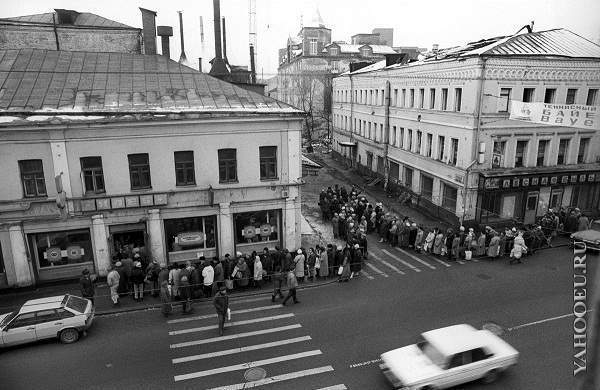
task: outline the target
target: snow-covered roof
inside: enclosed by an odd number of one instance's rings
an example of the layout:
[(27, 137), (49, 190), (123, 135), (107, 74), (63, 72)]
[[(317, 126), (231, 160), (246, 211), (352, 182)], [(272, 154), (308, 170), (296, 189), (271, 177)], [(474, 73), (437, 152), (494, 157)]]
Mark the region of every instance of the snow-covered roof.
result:
[(392, 47), (384, 45), (357, 44), (350, 44), (334, 43), (326, 45), (323, 51), (326, 52), (328, 48), (334, 45), (339, 47), (341, 53), (360, 54), (360, 48), (365, 47), (370, 47), (374, 54), (392, 54), (396, 53)]

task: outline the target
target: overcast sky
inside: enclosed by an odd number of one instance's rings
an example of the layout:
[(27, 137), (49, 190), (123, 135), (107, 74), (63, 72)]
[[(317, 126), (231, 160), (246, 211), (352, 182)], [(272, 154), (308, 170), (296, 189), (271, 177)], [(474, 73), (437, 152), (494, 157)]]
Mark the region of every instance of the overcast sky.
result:
[[(488, 37), (513, 34), (522, 26), (534, 19), (536, 31), (557, 28), (566, 28), (600, 44), (600, 0), (374, 0), (257, 0), (257, 71), (268, 78), (276, 73), (278, 58), (277, 49), (285, 46), (288, 35), (296, 35), (301, 27), (301, 14), (306, 25), (318, 7), (326, 26), (332, 30), (332, 39), (349, 41), (352, 34), (369, 31), (377, 27), (394, 27), (394, 46), (416, 46), (430, 48), (434, 42), (443, 47), (454, 46)], [(183, 10), (186, 54), (192, 65), (197, 68), (197, 57), (203, 57), (204, 70), (209, 70), (208, 60), (214, 57), (214, 44), (212, 0), (0, 0), (0, 17), (7, 17), (51, 12), (54, 7), (94, 13), (134, 27), (141, 27), (141, 16), (138, 6), (157, 11), (157, 24), (174, 26), (174, 36), (171, 40), (171, 57), (177, 61), (180, 55), (177, 10)], [(248, 13), (249, 0), (221, 0), (221, 16), (226, 17), (228, 62), (238, 65), (249, 65), (248, 44), (249, 40)], [(204, 21), (204, 47), (200, 40), (200, 15)]]

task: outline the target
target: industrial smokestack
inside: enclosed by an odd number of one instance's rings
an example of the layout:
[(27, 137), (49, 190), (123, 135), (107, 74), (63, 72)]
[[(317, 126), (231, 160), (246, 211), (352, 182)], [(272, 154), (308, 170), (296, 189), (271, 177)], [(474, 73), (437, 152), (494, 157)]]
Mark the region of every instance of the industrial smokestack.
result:
[(224, 16), (222, 19), (222, 32), (223, 52), (223, 58), (225, 61), (225, 63), (228, 63), (227, 55), (227, 51), (226, 32), (226, 24)]
[(187, 58), (185, 52), (184, 43), (183, 22), (182, 15), (182, 11), (178, 11), (179, 16), (180, 28), (180, 36), (181, 48), (181, 52), (179, 60), (179, 63), (183, 64), (183, 63), (187, 62)]
[(202, 57), (197, 58), (199, 59), (199, 72), (202, 72)]
[(255, 59), (254, 52), (254, 46), (250, 44), (249, 48), (250, 54), (250, 67), (251, 71), (250, 78), (251, 76), (250, 83), (255, 85), (256, 81), (256, 75), (255, 62), (254, 57)]
[(157, 26), (157, 35), (161, 37), (162, 55), (168, 57), (166, 58), (170, 58), (170, 37), (173, 36), (173, 28), (170, 26)]
[(221, 44), (221, 28), (220, 5), (220, 0), (213, 0), (214, 23), (215, 45), (215, 58), (211, 62), (212, 66), (209, 73), (214, 76), (218, 78), (225, 79), (229, 77), (229, 72), (225, 62), (222, 57)]
[(143, 38), (144, 54), (157, 54), (156, 45), (156, 23), (155, 25), (156, 12), (154, 11), (139, 7), (142, 14), (142, 34)]

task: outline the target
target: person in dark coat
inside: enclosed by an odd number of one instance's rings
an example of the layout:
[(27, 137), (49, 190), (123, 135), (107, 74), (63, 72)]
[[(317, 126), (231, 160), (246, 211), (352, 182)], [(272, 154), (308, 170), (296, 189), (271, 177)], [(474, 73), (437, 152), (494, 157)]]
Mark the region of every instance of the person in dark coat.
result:
[(329, 275), (332, 276), (336, 274), (334, 273), (338, 271), (335, 267), (335, 252), (334, 248), (332, 244), (328, 244), (327, 247), (327, 254), (329, 271)]
[(143, 300), (144, 290), (144, 284), (145, 274), (143, 270), (142, 271), (142, 266), (141, 262), (136, 262), (131, 272), (131, 280), (134, 290), (134, 300), (139, 302)]
[(82, 271), (82, 276), (79, 281), (81, 290), (82, 297), (89, 299), (94, 305), (95, 288), (94, 284), (94, 280), (91, 278), (89, 270), (87, 268)]
[(119, 260), (115, 265), (116, 270), (119, 275), (119, 283), (118, 288), (117, 290), (120, 297), (122, 297), (127, 296), (129, 292), (128, 287), (128, 279), (122, 264)]
[(184, 264), (180, 264), (179, 283), (179, 294), (182, 301), (182, 310), (184, 314), (190, 313), (192, 310), (191, 304), (192, 296), (192, 290), (190, 285), (191, 275), (190, 271)]
[(151, 293), (153, 297), (157, 297), (159, 294), (160, 285), (158, 279), (159, 273), (161, 268), (156, 260), (153, 260), (146, 269), (146, 276), (147, 280), (151, 283)]
[(166, 317), (169, 316), (172, 311), (171, 297), (170, 295), (168, 283), (168, 270), (165, 268), (162, 269), (167, 270), (167, 278), (163, 280), (160, 284), (160, 289), (161, 309), (162, 315)]
[(265, 277), (263, 279), (266, 281), (270, 281), (272, 273), (273, 273), (273, 256), (271, 252), (270, 253), (269, 248), (265, 247), (264, 249), (263, 247), (263, 252), (260, 257), (261, 263), (263, 267), (263, 269), (266, 273)]
[(227, 312), (229, 307), (229, 298), (226, 289), (224, 285), (219, 285), (219, 289), (218, 292), (213, 299), (213, 304), (215, 308), (218, 318), (218, 323), (219, 335), (223, 337), (224, 327), (224, 323), (227, 316)]
[(352, 251), (351, 252), (351, 259), (350, 268), (351, 274), (350, 278), (351, 278), (355, 276), (359, 276), (361, 270), (362, 254), (361, 250), (360, 249), (359, 244), (355, 244)]

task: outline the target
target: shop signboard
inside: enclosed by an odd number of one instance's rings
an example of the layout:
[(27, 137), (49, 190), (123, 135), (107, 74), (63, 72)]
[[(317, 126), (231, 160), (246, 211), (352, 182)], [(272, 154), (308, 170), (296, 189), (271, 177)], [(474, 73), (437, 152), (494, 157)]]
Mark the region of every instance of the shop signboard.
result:
[(580, 128), (600, 130), (600, 121), (598, 117), (599, 106), (575, 105), (560, 105), (537, 102), (533, 103), (529, 103), (511, 100), (510, 119), (548, 125), (576, 128)]
[(484, 178), (483, 184), (484, 190), (506, 189), (523, 187), (557, 185), (562, 184), (564, 185), (600, 181), (600, 173), (583, 174), (573, 173), (569, 173), (558, 176), (534, 176), (522, 177), (521, 175), (517, 176)]
[(204, 244), (205, 238), (203, 232), (184, 232), (179, 234), (175, 238), (175, 243), (179, 245), (180, 247), (184, 248), (194, 246), (200, 246)]

